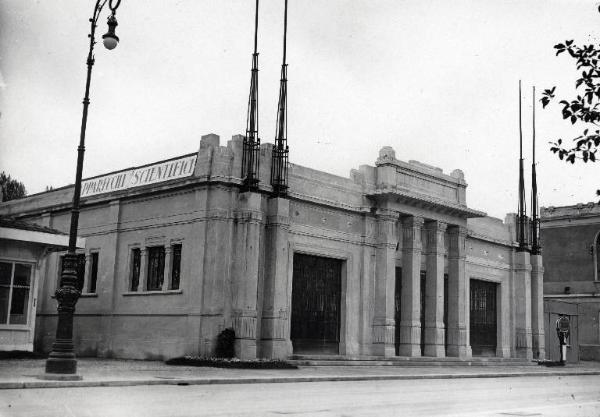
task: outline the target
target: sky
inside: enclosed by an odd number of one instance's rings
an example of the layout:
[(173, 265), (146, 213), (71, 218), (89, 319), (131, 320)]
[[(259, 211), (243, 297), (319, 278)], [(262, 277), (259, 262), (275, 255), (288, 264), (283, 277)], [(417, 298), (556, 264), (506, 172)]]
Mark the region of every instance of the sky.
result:
[[(563, 0), (529, 1), (337, 0), (288, 0), (288, 135), (290, 162), (347, 177), (351, 169), (374, 164), (381, 146), (393, 146), (400, 161), (416, 160), (442, 168), (446, 174), (457, 168), (465, 172), (468, 206), (500, 218), (516, 210), (518, 198), (518, 80), (522, 80), (524, 148), (527, 196), (530, 190), (532, 85), (539, 91), (556, 85), (558, 98), (571, 98), (577, 73), (573, 61), (566, 54), (556, 57), (552, 46), (569, 38), (578, 43), (600, 42), (600, 15), (597, 1)], [(91, 86), (84, 169), (84, 178), (198, 151), (200, 137), (211, 132), (220, 135), (222, 146), (234, 135), (245, 132), (254, 26), (254, 0), (123, 0), (117, 12), (119, 44), (112, 52), (103, 48), (100, 37), (106, 30), (107, 6), (100, 17)], [(0, 0), (0, 170), (23, 182), (30, 194), (73, 183), (84, 93), (89, 26), (94, 0)], [(572, 205), (596, 200), (595, 190), (600, 188), (600, 165), (563, 163), (549, 151), (549, 140), (574, 138), (584, 129), (563, 121), (558, 103), (542, 110), (538, 103), (536, 115), (539, 202), (543, 206)], [(283, 0), (261, 0), (259, 11), (259, 132), (262, 142), (274, 142), (283, 31)]]

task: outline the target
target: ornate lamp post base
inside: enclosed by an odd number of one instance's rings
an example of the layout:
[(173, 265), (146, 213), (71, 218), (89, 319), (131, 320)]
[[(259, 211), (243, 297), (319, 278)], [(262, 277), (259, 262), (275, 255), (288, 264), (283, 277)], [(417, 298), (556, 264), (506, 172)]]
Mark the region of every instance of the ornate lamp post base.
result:
[(76, 303), (80, 295), (80, 293), (76, 287), (77, 277), (77, 255), (73, 252), (68, 252), (63, 259), (63, 269), (61, 277), (61, 286), (57, 289), (55, 294), (58, 302), (58, 321), (57, 326), (56, 339), (52, 346), (52, 350), (46, 362), (46, 373), (43, 379), (77, 380), (82, 378), (76, 374), (77, 370), (77, 363), (74, 351), (73, 336), (73, 317)]

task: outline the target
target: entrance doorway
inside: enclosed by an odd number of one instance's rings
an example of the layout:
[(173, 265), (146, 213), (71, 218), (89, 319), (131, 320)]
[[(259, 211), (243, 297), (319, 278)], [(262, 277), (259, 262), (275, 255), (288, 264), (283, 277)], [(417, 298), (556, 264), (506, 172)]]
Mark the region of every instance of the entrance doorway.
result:
[(497, 344), (497, 284), (492, 282), (477, 280), (470, 280), (470, 338), (473, 356), (495, 356)]
[(340, 330), (341, 273), (342, 265), (341, 260), (302, 254), (294, 254), (292, 292), (291, 337), (294, 354), (339, 354)]

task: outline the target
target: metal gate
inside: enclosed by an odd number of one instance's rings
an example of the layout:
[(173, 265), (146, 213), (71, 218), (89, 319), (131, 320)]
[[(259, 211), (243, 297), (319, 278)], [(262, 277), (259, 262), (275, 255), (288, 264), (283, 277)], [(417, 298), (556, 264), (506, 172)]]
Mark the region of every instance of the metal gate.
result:
[(497, 284), (495, 283), (477, 280), (470, 280), (470, 338), (473, 355), (482, 356), (495, 356), (497, 344), (497, 304), (496, 300)]
[(334, 259), (301, 254), (295, 254), (293, 265), (292, 300), (291, 329), (291, 337), (294, 354), (339, 354), (340, 328), (341, 270), (342, 261)]

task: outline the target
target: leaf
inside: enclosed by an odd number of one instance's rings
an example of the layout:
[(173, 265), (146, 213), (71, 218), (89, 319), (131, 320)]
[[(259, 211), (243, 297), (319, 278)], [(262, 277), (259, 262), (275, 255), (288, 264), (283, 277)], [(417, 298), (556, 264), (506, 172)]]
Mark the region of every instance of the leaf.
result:
[(570, 46), (573, 42), (573, 40), (568, 40), (564, 43), (566, 43), (566, 46)]
[(566, 160), (567, 162), (571, 162), (573, 165), (575, 161), (575, 154), (572, 154), (568, 156)]
[(543, 108), (544, 108), (548, 105), (550, 101), (548, 97), (543, 97), (540, 101), (542, 102)]
[(587, 136), (588, 130), (589, 129), (585, 129), (583, 133), (584, 136)]
[(590, 152), (589, 158), (591, 162), (595, 162), (596, 160), (595, 156), (595, 152)]
[(571, 116), (570, 120), (572, 124), (576, 124), (575, 123), (577, 119), (577, 117), (573, 115), (574, 116)]

